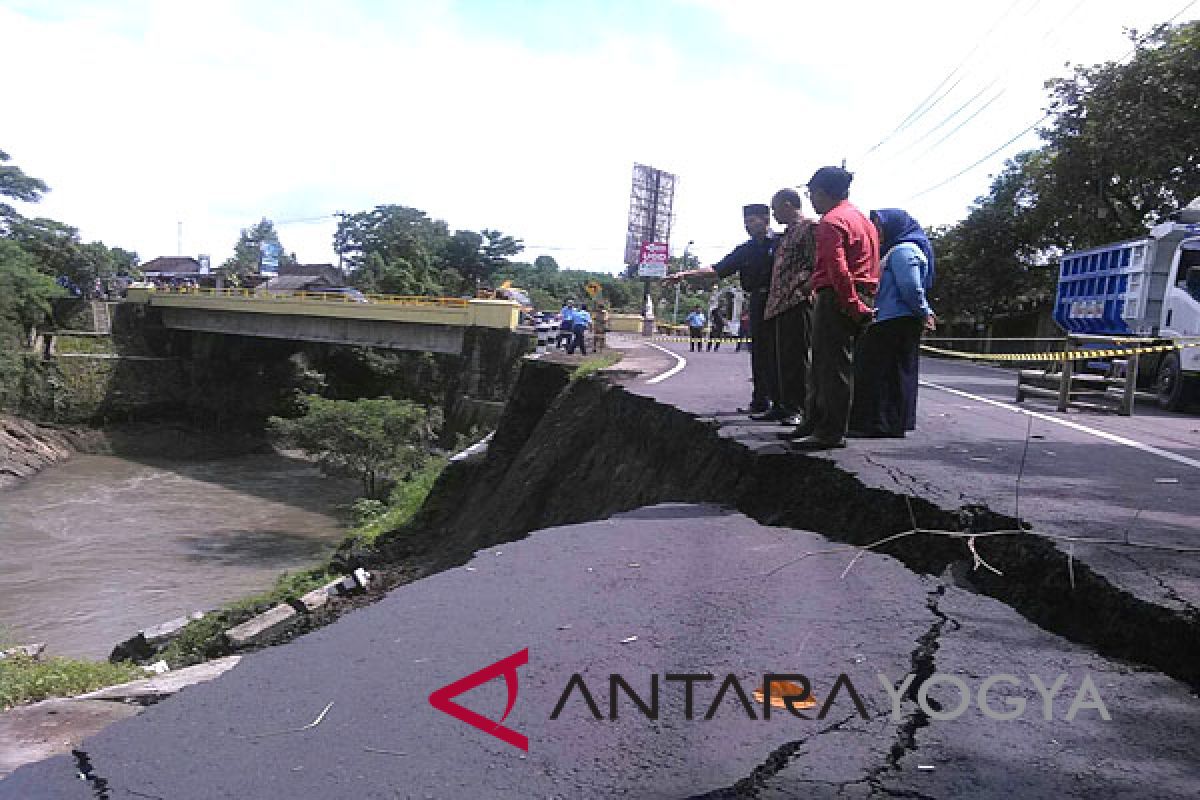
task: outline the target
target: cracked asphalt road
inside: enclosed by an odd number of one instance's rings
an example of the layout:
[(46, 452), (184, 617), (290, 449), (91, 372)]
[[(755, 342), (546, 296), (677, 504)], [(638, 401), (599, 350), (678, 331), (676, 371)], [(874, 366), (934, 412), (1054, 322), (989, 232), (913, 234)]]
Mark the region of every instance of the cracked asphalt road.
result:
[[(606, 520), (539, 531), (526, 539), (480, 552), (469, 564), (397, 589), (383, 599), (295, 642), (249, 655), (231, 671), (112, 726), (84, 743), (90, 781), (77, 778), (77, 759), (66, 755), (21, 768), (0, 784), (0, 799), (93, 798), (99, 780), (110, 798), (299, 798), (341, 796), (370, 798), (691, 797), (1193, 797), (1200, 782), (1198, 701), (1180, 684), (1155, 673), (1137, 672), (1038, 629), (1002, 604), (914, 574), (890, 558), (870, 552), (841, 577), (853, 553), (817, 553), (840, 547), (815, 534), (762, 526), (739, 514), (706, 505), (653, 506)], [(505, 724), (530, 737), (527, 754), (430, 707), (430, 692), (528, 646), (515, 707)], [(905, 699), (897, 719), (877, 673), (897, 682), (910, 671), (958, 676), (973, 692), (991, 672), (1013, 673), (1019, 686), (993, 690), (993, 706), (1019, 696), (1029, 703), (1021, 718), (1003, 723), (985, 718), (974, 701), (958, 720), (920, 723), (918, 705)], [(749, 719), (731, 691), (709, 720), (702, 719), (724, 675), (734, 673), (748, 694), (768, 671), (808, 675), (822, 705), (843, 672), (861, 696), (868, 718), (861, 717), (846, 694), (835, 695), (826, 719), (797, 719), (777, 709), (770, 720)], [(685, 720), (680, 684), (662, 682), (659, 720), (647, 720), (623, 697), (617, 719), (595, 720), (576, 692), (556, 720), (548, 718), (573, 673), (580, 673), (607, 718), (608, 675), (619, 672), (645, 699), (653, 674), (708, 671), (718, 679), (695, 685), (696, 719)], [(507, 702), (502, 680), (494, 680), (460, 697), (464, 706), (498, 720)], [(1112, 719), (1086, 708), (1071, 723), (1063, 720), (1085, 676), (1091, 676)], [(1068, 684), (1045, 721), (1030, 672), (1050, 682), (1062, 672)], [(943, 709), (958, 705), (954, 686), (940, 684), (929, 694)], [(332, 702), (319, 725), (307, 726)]]
[[(1200, 547), (1200, 468), (1047, 421), (923, 384), (919, 393), (917, 430), (904, 439), (851, 439), (846, 449), (821, 454), (868, 485), (915, 494), (947, 508), (979, 503), (1005, 515), (1017, 512), (1039, 530), (1062, 535), (1148, 542), (1171, 546)], [(1015, 374), (1008, 370), (942, 359), (922, 358), (921, 380), (1086, 427), (1200, 462), (1200, 416), (1165, 412), (1140, 402), (1132, 418), (1098, 412), (1056, 412), (1052, 403), (1034, 400), (1014, 405)], [(750, 401), (749, 360), (747, 353), (688, 353), (686, 344), (668, 343), (661, 345), (687, 359), (687, 367), (661, 383), (630, 382), (625, 388), (702, 416), (710, 416), (720, 424), (721, 433), (759, 451), (783, 451), (778, 425), (751, 421), (734, 410)], [(1156, 604), (1200, 614), (1200, 555), (1099, 545), (1058, 546), (1130, 594)], [(1018, 473), (1022, 475), (1020, 494), (1016, 490)]]

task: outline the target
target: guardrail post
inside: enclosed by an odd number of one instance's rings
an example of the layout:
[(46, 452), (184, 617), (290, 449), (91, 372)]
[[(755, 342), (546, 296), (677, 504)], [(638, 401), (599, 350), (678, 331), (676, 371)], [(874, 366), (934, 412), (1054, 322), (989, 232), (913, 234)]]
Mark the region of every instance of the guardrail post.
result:
[(1067, 336), (1064, 343), (1063, 365), (1060, 382), (1057, 410), (1061, 412), (1067, 411), (1070, 399), (1073, 365), (1071, 358), (1073, 350), (1071, 337)]
[(1138, 377), (1138, 366), (1139, 354), (1135, 352), (1127, 356), (1125, 375), (1125, 382), (1122, 400), (1119, 411), (1121, 415), (1128, 416), (1132, 415), (1135, 399), (1135, 394)]

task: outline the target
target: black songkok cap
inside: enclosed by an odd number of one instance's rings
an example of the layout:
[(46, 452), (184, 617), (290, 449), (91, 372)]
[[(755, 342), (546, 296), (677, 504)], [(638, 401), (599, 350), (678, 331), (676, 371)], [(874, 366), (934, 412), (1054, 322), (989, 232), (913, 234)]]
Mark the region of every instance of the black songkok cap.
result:
[(807, 184), (809, 188), (817, 188), (836, 198), (843, 198), (847, 196), (849, 186), (853, 178), (853, 174), (844, 169), (834, 166), (826, 166), (817, 170)]
[(770, 209), (768, 205), (764, 204), (748, 204), (743, 207), (743, 216), (752, 216), (756, 215), (763, 216), (770, 216)]

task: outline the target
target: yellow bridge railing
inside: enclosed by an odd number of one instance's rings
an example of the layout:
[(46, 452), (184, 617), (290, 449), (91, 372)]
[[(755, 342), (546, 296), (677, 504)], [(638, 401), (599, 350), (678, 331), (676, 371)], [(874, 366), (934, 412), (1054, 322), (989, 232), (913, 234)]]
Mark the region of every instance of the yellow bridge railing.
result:
[[(237, 288), (176, 287), (147, 290), (157, 295), (183, 295), (246, 299), (265, 302), (278, 301), (305, 301), (310, 302), (348, 304), (361, 303), (356, 296), (341, 292), (276, 290)], [(361, 294), (369, 303), (398, 306), (418, 306), (444, 308), (467, 308), (470, 302), (468, 298), (394, 295), (380, 294)]]

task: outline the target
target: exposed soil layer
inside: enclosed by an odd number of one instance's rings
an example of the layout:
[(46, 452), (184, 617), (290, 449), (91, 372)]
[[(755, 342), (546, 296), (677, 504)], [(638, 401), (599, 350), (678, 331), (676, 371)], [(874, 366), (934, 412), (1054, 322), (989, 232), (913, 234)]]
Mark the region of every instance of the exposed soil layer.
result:
[[(569, 381), (562, 367), (530, 360), (525, 365), (487, 455), (450, 464), (412, 524), (379, 539), (375, 550), (345, 549), (336, 561), (345, 568), (403, 563), (420, 576), (465, 563), (476, 550), (523, 537), (536, 529), (606, 518), (615, 513), (664, 502), (717, 503), (732, 507), (765, 524), (818, 532), (837, 542), (862, 546), (914, 528), (973, 533), (1019, 529), (1016, 519), (980, 507), (942, 508), (920, 498), (866, 486), (828, 460), (795, 454), (757, 454), (736, 441), (720, 436), (715, 425), (674, 408), (596, 380)], [(1039, 626), (1112, 657), (1146, 665), (1200, 688), (1200, 620), (1192, 611), (1163, 608), (1130, 595), (1077, 561), (1068, 565), (1067, 556), (1047, 540), (1029, 533), (978, 538), (978, 553), (1004, 575), (973, 567), (964, 540), (933, 534), (913, 534), (877, 547), (918, 573), (955, 575), (961, 584), (1006, 603)]]

